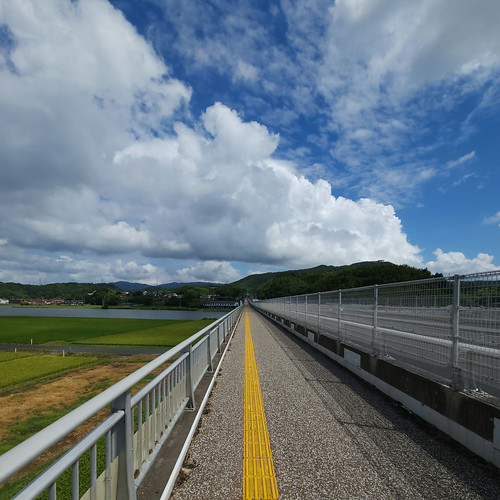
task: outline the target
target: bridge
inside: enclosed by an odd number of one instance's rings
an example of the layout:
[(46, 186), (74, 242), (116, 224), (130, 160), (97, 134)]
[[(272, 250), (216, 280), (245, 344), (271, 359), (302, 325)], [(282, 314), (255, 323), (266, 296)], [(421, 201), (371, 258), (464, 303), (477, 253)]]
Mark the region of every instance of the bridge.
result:
[(31, 499), (46, 491), (49, 498), (113, 499), (158, 498), (500, 498), (500, 296), (500, 273), (496, 272), (303, 295), (255, 302), (236, 309), (0, 457), (0, 482), (4, 482), (103, 408), (110, 407), (109, 414), (88, 434), (13, 498)]

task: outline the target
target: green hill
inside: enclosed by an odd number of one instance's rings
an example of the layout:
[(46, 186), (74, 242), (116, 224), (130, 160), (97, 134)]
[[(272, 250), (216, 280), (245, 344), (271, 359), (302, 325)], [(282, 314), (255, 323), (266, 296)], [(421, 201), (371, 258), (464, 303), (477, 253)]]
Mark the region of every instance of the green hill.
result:
[(382, 261), (371, 261), (342, 266), (331, 266), (321, 265), (313, 268), (248, 276), (234, 283), (249, 293), (255, 294), (260, 299), (350, 288), (365, 286), (430, 278), (432, 274), (426, 269), (419, 269), (406, 265), (398, 265)]
[(30, 285), (14, 283), (4, 283), (0, 282), (0, 297), (8, 299), (51, 299), (58, 298), (70, 300), (84, 300), (84, 298), (95, 290), (103, 289), (112, 290), (119, 290), (116, 286), (109, 284), (79, 283), (72, 282), (70, 283), (57, 283), (42, 285)]

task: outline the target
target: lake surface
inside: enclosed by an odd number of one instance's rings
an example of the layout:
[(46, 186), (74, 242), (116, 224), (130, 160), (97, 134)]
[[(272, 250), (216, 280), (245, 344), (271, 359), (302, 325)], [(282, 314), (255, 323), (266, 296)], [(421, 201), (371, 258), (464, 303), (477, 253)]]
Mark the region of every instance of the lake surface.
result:
[(67, 307), (52, 307), (48, 308), (40, 307), (16, 307), (3, 304), (0, 308), (0, 316), (32, 316), (57, 317), (107, 318), (150, 319), (200, 320), (198, 319), (211, 318), (217, 319), (223, 316), (228, 312), (212, 311), (208, 310), (192, 311), (154, 310), (114, 309), (95, 309)]

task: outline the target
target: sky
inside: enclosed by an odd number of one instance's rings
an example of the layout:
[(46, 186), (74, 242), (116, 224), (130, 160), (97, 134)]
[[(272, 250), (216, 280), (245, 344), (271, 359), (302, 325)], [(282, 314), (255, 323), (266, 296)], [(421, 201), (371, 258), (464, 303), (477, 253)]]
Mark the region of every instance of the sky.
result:
[(429, 269), (434, 274), (476, 273), (500, 269), (500, 2), (496, 0), (300, 0), (265, 1), (253, 0), (0, 0), (0, 281), (27, 283), (136, 281), (149, 284), (192, 281), (231, 282), (252, 273), (379, 260)]

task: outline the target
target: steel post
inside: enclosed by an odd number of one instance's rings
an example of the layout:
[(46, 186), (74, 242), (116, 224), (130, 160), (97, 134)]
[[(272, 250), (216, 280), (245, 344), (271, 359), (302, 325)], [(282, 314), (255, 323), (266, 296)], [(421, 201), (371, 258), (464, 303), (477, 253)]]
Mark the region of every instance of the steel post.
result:
[(342, 292), (341, 288), (338, 292), (338, 312), (337, 310), (338, 318), (338, 337), (341, 341), (342, 339), (341, 326), (342, 306)]
[(130, 393), (129, 389), (112, 402), (111, 407), (111, 414), (121, 409), (124, 413), (124, 417), (113, 427), (112, 434), (112, 445), (113, 451), (112, 456), (118, 458), (117, 479), (117, 498), (132, 500), (136, 500), (136, 494), (133, 469), (133, 447), (132, 433), (133, 429), (131, 416)]
[(186, 359), (187, 366), (186, 367), (186, 396), (188, 399), (187, 408), (195, 410), (194, 386), (193, 369), (193, 349), (191, 344), (184, 350), (190, 355)]
[(372, 350), (375, 355), (378, 355), (378, 345), (377, 347), (378, 341), (377, 337), (378, 333), (377, 330), (378, 298), (378, 285), (374, 285), (374, 296), (373, 301), (374, 299), (373, 310), (373, 319), (372, 342)]
[(451, 361), (452, 375), (451, 379), (452, 383), (452, 388), (457, 390), (461, 389), (460, 384), (459, 348), (459, 336), (460, 306), (460, 287), (461, 281), (460, 276), (456, 275), (454, 277), (453, 300), (452, 313), (451, 317), (452, 325), (451, 324), (452, 336)]

